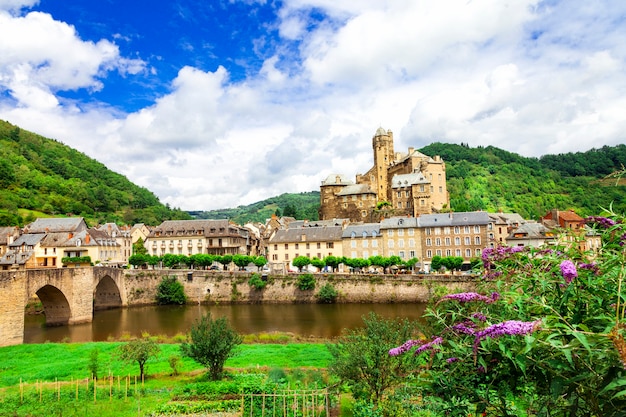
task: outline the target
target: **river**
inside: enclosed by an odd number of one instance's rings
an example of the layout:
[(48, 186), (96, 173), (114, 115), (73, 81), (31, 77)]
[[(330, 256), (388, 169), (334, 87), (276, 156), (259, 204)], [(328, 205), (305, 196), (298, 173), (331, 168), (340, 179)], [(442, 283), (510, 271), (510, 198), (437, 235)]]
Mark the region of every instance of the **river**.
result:
[(144, 332), (154, 335), (164, 335), (169, 337), (187, 333), (195, 321), (208, 312), (215, 318), (226, 317), (234, 328), (241, 334), (256, 334), (266, 332), (285, 332), (307, 337), (333, 338), (340, 335), (344, 329), (354, 329), (363, 325), (362, 317), (372, 311), (385, 318), (406, 318), (410, 320), (419, 320), (425, 308), (425, 304), (417, 303), (409, 304), (257, 304), (178, 306), (148, 306), (95, 311), (93, 322), (67, 326), (51, 327), (45, 326), (45, 318), (42, 314), (25, 316), (24, 343), (105, 341), (119, 338), (126, 335), (139, 336)]

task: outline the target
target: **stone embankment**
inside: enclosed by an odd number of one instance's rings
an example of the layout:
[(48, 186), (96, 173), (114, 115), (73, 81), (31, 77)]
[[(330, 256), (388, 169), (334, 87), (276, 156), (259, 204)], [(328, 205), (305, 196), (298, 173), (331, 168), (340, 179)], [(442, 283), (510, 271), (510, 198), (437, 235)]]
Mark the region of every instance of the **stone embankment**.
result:
[(154, 304), (157, 288), (163, 277), (174, 276), (182, 283), (190, 303), (211, 304), (238, 303), (316, 303), (318, 290), (326, 284), (331, 284), (338, 293), (337, 303), (394, 303), (427, 302), (435, 293), (450, 292), (471, 291), (475, 289), (476, 277), (461, 275), (379, 275), (357, 274), (315, 274), (316, 286), (314, 290), (302, 291), (296, 286), (299, 274), (279, 275), (267, 274), (267, 287), (259, 290), (247, 284), (252, 274), (248, 272), (200, 271), (164, 270), (133, 270), (126, 272), (125, 283), (128, 306)]

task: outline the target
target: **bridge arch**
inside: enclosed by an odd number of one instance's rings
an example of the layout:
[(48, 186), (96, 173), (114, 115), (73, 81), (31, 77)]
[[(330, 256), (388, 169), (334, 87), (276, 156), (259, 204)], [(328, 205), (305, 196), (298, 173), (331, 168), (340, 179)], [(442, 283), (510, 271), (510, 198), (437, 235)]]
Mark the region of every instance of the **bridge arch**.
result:
[(109, 275), (105, 275), (104, 277), (100, 278), (94, 290), (93, 299), (93, 306), (94, 310), (101, 310), (122, 307), (123, 305), (121, 296), (121, 292), (115, 280)]
[(47, 284), (35, 292), (41, 302), (43, 308), (47, 326), (54, 326), (67, 325), (69, 322), (72, 315), (70, 304), (64, 293), (58, 288), (52, 285)]

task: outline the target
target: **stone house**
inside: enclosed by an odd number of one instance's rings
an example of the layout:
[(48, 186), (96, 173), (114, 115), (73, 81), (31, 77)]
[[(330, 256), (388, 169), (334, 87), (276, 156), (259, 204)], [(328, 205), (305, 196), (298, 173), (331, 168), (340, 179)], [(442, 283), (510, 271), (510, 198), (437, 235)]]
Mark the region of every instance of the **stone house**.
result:
[(162, 223), (151, 231), (144, 244), (149, 254), (157, 256), (162, 256), (166, 254), (174, 254), (190, 256), (195, 254), (230, 255), (258, 255), (259, 239), (247, 229), (226, 220), (170, 220)]
[(383, 253), (385, 257), (398, 256), (401, 260), (406, 261), (410, 259), (417, 258), (421, 261), (422, 255), (422, 244), (420, 222), (420, 217), (404, 217), (394, 217), (382, 220), (380, 224), (380, 230), (382, 238)]
[(367, 259), (371, 256), (384, 256), (384, 251), (382, 243), (381, 228), (381, 223), (364, 223), (362, 224), (351, 224), (346, 226), (342, 233), (342, 250), (345, 257), (352, 258), (358, 258)]

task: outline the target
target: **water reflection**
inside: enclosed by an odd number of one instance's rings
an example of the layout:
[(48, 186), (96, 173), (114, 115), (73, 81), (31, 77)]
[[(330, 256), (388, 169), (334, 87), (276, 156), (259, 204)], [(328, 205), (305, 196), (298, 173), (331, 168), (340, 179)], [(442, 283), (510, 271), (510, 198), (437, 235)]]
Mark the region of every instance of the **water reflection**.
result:
[(165, 335), (170, 336), (187, 333), (194, 322), (209, 311), (214, 318), (225, 316), (240, 334), (249, 334), (265, 332), (288, 332), (304, 336), (331, 338), (340, 335), (344, 328), (354, 328), (362, 326), (362, 317), (372, 311), (383, 317), (390, 318), (398, 317), (413, 320), (420, 319), (426, 305), (419, 303), (405, 304), (275, 304), (233, 305), (211, 306), (149, 306), (99, 311), (95, 312), (93, 322), (69, 326), (55, 327), (46, 327), (44, 315), (26, 315), (25, 324), (24, 343), (64, 342), (76, 342), (102, 341), (119, 338), (124, 335), (140, 336), (143, 331), (155, 335)]

